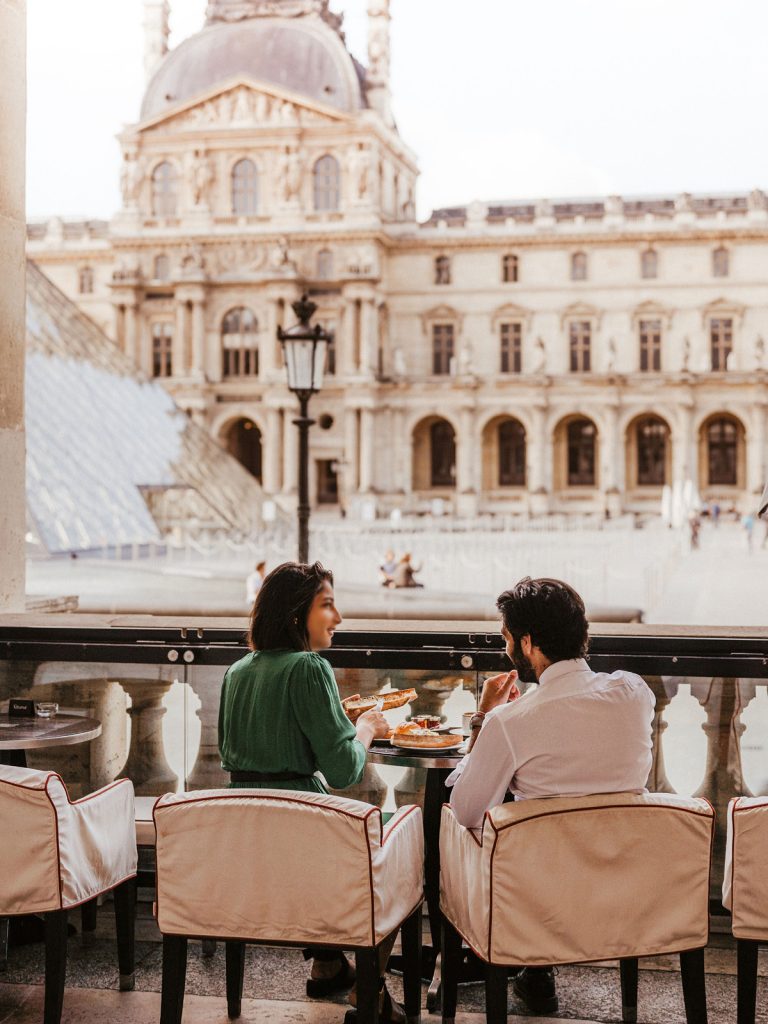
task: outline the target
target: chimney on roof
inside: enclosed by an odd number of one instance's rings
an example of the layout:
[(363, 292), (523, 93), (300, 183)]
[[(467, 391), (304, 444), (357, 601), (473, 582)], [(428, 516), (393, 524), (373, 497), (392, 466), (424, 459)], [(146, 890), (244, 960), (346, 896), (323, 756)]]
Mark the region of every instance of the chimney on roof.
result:
[(144, 0), (144, 65), (145, 81), (149, 81), (158, 66), (168, 51), (170, 4), (169, 0)]
[(391, 110), (390, 73), (390, 0), (368, 0), (368, 51), (367, 90), (369, 102), (372, 108), (376, 110), (388, 126), (395, 126)]

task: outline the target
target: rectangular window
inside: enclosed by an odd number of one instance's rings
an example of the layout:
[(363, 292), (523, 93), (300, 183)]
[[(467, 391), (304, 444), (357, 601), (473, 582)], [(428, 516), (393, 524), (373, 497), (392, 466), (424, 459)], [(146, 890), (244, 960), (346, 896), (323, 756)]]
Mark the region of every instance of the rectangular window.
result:
[(731, 318), (713, 318), (710, 322), (711, 366), (712, 371), (725, 371), (728, 367), (728, 359), (732, 351), (733, 327), (733, 322)]
[(522, 373), (522, 324), (519, 322), (501, 323), (500, 334), (500, 369), (502, 373)]
[(318, 504), (334, 504), (338, 503), (339, 494), (338, 489), (337, 466), (337, 462), (332, 460), (317, 460), (317, 498)]
[(451, 371), (451, 365), (454, 354), (454, 324), (434, 324), (433, 329), (433, 375), (448, 375)]
[(172, 359), (173, 329), (171, 323), (155, 323), (152, 327), (152, 377), (172, 377)]
[(591, 321), (572, 321), (569, 326), (570, 356), (570, 372), (589, 372), (591, 368)]
[(640, 350), (640, 370), (644, 372), (661, 370), (661, 320), (655, 319), (651, 320), (641, 320), (639, 326)]

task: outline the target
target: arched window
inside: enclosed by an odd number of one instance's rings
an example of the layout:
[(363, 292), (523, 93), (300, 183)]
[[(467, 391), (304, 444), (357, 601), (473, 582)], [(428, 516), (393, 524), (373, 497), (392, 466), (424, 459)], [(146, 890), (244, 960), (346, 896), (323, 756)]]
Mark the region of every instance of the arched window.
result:
[(323, 249), (317, 253), (316, 275), (319, 280), (331, 280), (334, 276), (334, 259), (332, 251), (327, 249)]
[(222, 322), (222, 341), (223, 363), (222, 374), (224, 378), (252, 376), (257, 376), (259, 371), (258, 348), (258, 323), (252, 311), (246, 307), (237, 307), (227, 313)]
[(519, 279), (519, 260), (517, 255), (513, 254), (505, 254), (502, 259), (502, 283), (516, 283)]
[(78, 289), (80, 294), (92, 294), (94, 290), (94, 276), (92, 267), (87, 266), (80, 268), (78, 278)]
[(434, 273), (435, 284), (440, 285), (449, 285), (451, 282), (451, 262), (448, 256), (443, 255), (436, 257), (434, 265), (435, 275)]
[(159, 281), (167, 281), (170, 277), (170, 262), (169, 257), (165, 254), (160, 254), (155, 257), (153, 267), (153, 279)]
[(453, 487), (455, 482), (456, 450), (455, 434), (453, 428), (447, 421), (441, 419), (434, 422), (430, 427), (431, 483), (432, 487)]
[(260, 483), (262, 479), (262, 440), (261, 433), (257, 425), (249, 419), (242, 418), (231, 426), (226, 437), (226, 448)]
[(648, 249), (643, 252), (641, 256), (641, 277), (645, 279), (655, 279), (658, 275), (658, 255), (656, 251), (652, 249)]
[(594, 487), (596, 483), (596, 429), (594, 424), (586, 418), (580, 418), (570, 422), (567, 427), (567, 480), (568, 486), (585, 486)]
[(526, 438), (525, 429), (518, 420), (506, 420), (498, 426), (498, 450), (499, 456), (498, 477), (500, 486), (525, 486), (526, 478)]
[(587, 256), (584, 252), (576, 252), (571, 255), (570, 270), (571, 280), (576, 281), (586, 280), (588, 267)]
[(233, 214), (241, 216), (255, 215), (258, 211), (258, 172), (255, 164), (249, 159), (244, 158), (236, 162), (231, 172), (231, 201)]
[(178, 192), (178, 174), (175, 167), (169, 161), (163, 161), (156, 166), (152, 173), (152, 212), (155, 217), (175, 217), (177, 212)]
[(712, 273), (714, 277), (727, 277), (729, 274), (729, 253), (727, 249), (721, 246), (712, 251)]
[(649, 417), (638, 422), (636, 426), (637, 482), (638, 486), (663, 486), (666, 481), (667, 448), (669, 433), (669, 429), (666, 423), (658, 417)]
[(157, 322), (152, 325), (152, 377), (172, 377), (172, 369), (173, 326), (169, 323)]
[(723, 417), (718, 417), (710, 422), (706, 430), (708, 481), (708, 485), (738, 485), (738, 426), (733, 420)]
[(314, 210), (319, 211), (334, 211), (339, 209), (340, 201), (340, 170), (338, 161), (332, 155), (324, 155), (315, 162), (313, 172)]

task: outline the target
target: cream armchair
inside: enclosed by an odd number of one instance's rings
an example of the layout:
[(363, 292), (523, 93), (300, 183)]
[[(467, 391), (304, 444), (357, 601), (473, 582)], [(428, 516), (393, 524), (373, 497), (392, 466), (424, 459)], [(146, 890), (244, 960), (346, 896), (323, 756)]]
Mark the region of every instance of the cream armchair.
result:
[(155, 807), (157, 874), (157, 921), (164, 938), (161, 1024), (180, 1024), (185, 982), (187, 939), (196, 936), (226, 941), (227, 1000), (229, 1017), (240, 1016), (245, 943), (354, 949), (357, 962), (359, 1017), (375, 1022), (378, 1010), (378, 946), (401, 927), (405, 963), (405, 1008), (410, 1020), (418, 1020), (420, 1001), (420, 908), (423, 897), (423, 844), (421, 812), (417, 807), (401, 808), (384, 829), (379, 808), (335, 796), (283, 791), (237, 789), (161, 796)]
[(723, 905), (732, 912), (732, 932), (737, 941), (737, 1024), (754, 1024), (756, 1009), (758, 943), (768, 941), (768, 829), (768, 801), (765, 797), (741, 798), (731, 800), (728, 810), (726, 855), (723, 888)]
[(454, 1020), (457, 1000), (457, 971), (462, 937), (486, 964), (486, 1013), (490, 1024), (507, 1020), (507, 966), (537, 966), (620, 959), (624, 1021), (637, 1020), (637, 957), (679, 952), (688, 1024), (706, 1022), (703, 949), (708, 940), (709, 872), (715, 813), (706, 801), (662, 794), (615, 794), (589, 797), (530, 800), (501, 805), (487, 813), (480, 837), (459, 825), (449, 807), (444, 807), (441, 828), (441, 909), (444, 915), (443, 970), (443, 1022)]
[(132, 783), (124, 779), (72, 803), (61, 777), (55, 773), (0, 765), (0, 818), (6, 839), (0, 846), (0, 917), (42, 913), (45, 919), (45, 1024), (57, 1024), (61, 1016), (66, 969), (67, 935), (67, 911), (84, 904), (114, 889), (118, 953), (121, 989), (133, 989), (135, 880), (137, 859), (134, 817), (134, 795)]

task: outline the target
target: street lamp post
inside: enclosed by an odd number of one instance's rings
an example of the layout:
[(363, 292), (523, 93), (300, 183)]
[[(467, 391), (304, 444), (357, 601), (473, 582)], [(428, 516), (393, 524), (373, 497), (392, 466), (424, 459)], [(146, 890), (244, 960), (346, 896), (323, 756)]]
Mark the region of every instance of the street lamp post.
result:
[(299, 417), (293, 421), (298, 428), (298, 561), (304, 563), (309, 561), (309, 518), (310, 514), (308, 473), (309, 467), (309, 428), (315, 421), (308, 417), (308, 408), (310, 397), (321, 389), (328, 345), (333, 337), (320, 324), (310, 325), (310, 321), (318, 307), (305, 295), (291, 306), (300, 322), (287, 330), (278, 327), (277, 337), (282, 346), (288, 381), (288, 387), (299, 399)]

